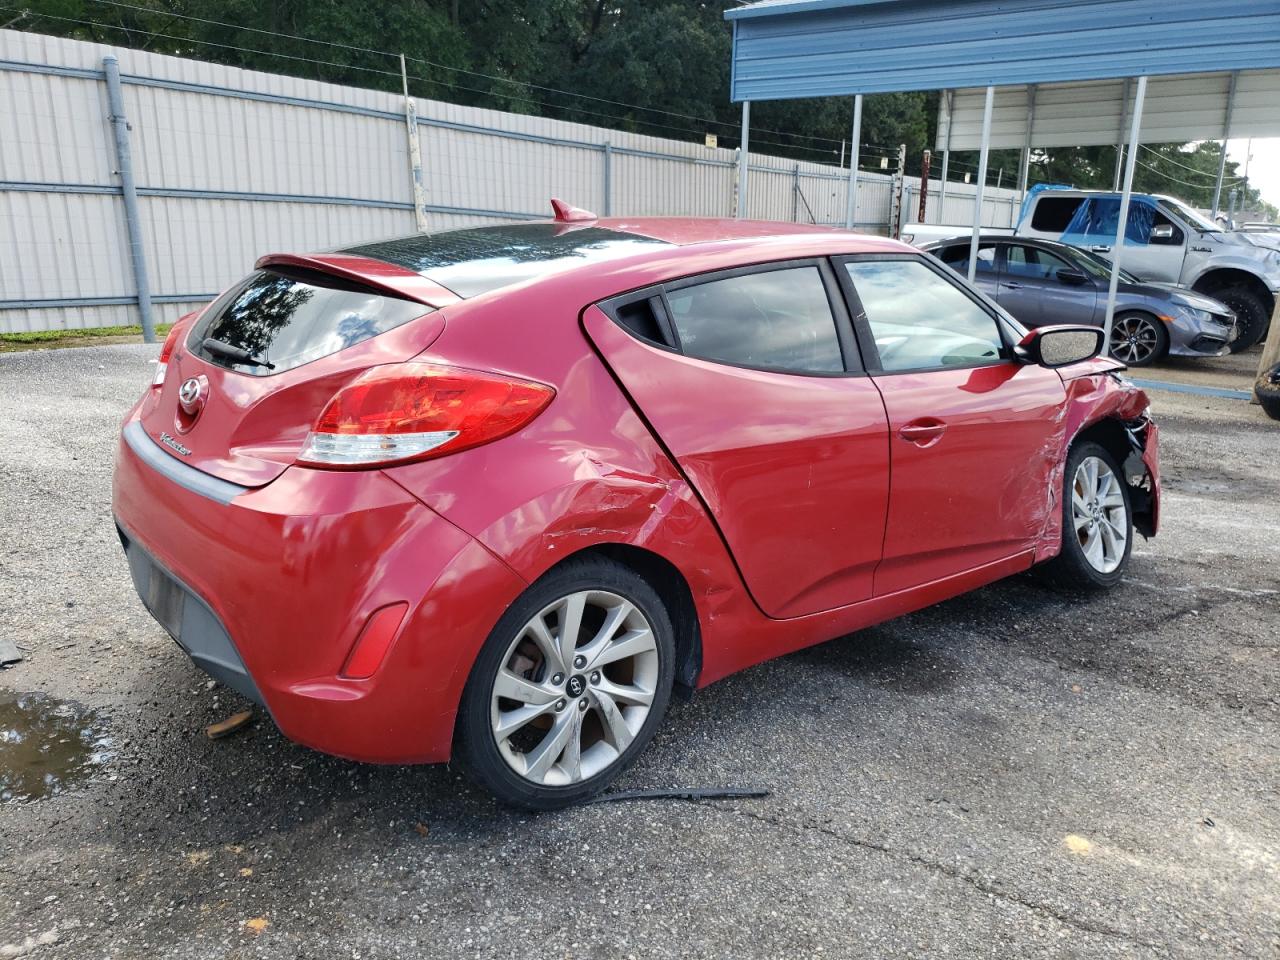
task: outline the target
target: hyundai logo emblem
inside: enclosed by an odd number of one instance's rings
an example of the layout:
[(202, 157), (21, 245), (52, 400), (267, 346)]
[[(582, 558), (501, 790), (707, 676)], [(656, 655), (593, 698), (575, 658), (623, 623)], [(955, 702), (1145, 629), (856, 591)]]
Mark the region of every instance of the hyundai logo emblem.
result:
[(205, 377), (201, 376), (187, 379), (181, 384), (178, 394), (178, 398), (181, 409), (188, 417), (194, 417), (199, 414), (205, 402), (207, 390), (207, 381)]

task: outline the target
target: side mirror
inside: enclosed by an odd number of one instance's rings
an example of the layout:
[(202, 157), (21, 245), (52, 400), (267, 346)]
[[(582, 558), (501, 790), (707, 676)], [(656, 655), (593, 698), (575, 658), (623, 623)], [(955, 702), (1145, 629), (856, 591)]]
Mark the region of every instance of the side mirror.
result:
[(1078, 270), (1067, 268), (1061, 268), (1056, 273), (1057, 279), (1063, 284), (1076, 286), (1083, 285), (1088, 282), (1088, 278), (1084, 272)]
[(1170, 224), (1157, 224), (1152, 227), (1150, 238), (1150, 243), (1155, 244), (1167, 245), (1176, 244), (1178, 240), (1175, 227)]
[(1051, 368), (1061, 367), (1086, 360), (1096, 356), (1101, 352), (1104, 341), (1104, 332), (1100, 327), (1077, 325), (1053, 325), (1031, 330), (1015, 347), (1015, 356), (1024, 363), (1032, 363)]

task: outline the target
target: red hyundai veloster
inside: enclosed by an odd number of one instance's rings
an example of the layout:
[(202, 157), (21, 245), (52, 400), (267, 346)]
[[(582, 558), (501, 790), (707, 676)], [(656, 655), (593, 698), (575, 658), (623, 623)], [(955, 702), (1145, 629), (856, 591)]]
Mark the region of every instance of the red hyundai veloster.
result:
[(1041, 563), (1064, 583), (1108, 588), (1121, 579), (1135, 532), (1155, 534), (1159, 492), (1157, 437), (1144, 394), (1115, 375), (1121, 365), (1100, 358), (1097, 328), (1045, 327), (1030, 333), (933, 259), (895, 241), (778, 223), (677, 219), (600, 219), (557, 203), (557, 220), (419, 235), (320, 255), (266, 255), (251, 275), (169, 332), (152, 385), (125, 419), (114, 475), (114, 513), (136, 587), (147, 608), (203, 670), (263, 706), (290, 739), (356, 760), (395, 763), (458, 760), (478, 782), (509, 803), (550, 809), (589, 797), (615, 779), (652, 737), (674, 687), (688, 692), (749, 666), (937, 602)]

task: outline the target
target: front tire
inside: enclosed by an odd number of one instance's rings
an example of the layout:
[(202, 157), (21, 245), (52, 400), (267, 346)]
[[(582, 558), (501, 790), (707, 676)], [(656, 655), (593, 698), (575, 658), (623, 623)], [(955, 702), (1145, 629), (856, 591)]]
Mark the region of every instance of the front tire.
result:
[(1266, 332), (1270, 318), (1263, 300), (1254, 292), (1244, 286), (1223, 288), (1213, 291), (1211, 295), (1234, 311), (1237, 317), (1237, 336), (1230, 346), (1233, 352), (1243, 352), (1261, 340)]
[(1169, 346), (1169, 335), (1162, 322), (1150, 314), (1139, 312), (1126, 312), (1114, 318), (1111, 333), (1110, 354), (1130, 367), (1145, 367), (1165, 357)]
[(675, 645), (669, 613), (649, 583), (625, 567), (598, 556), (566, 561), (528, 588), (504, 614), (482, 648), (463, 691), (453, 753), (470, 778), (506, 804), (533, 810), (557, 809), (583, 801), (604, 789), (632, 763), (652, 738), (667, 708), (674, 675)]
[(1120, 582), (1128, 565), (1133, 539), (1132, 511), (1128, 487), (1121, 469), (1111, 454), (1097, 443), (1086, 441), (1073, 446), (1068, 456), (1065, 471), (1063, 501), (1062, 544), (1059, 556), (1043, 565), (1043, 572), (1050, 581), (1072, 587), (1098, 590), (1111, 588)]

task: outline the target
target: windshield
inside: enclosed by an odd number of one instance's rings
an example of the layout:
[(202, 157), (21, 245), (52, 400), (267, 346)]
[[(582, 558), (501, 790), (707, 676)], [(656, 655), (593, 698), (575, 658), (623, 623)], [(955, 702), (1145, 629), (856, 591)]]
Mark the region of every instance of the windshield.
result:
[(1210, 220), (1184, 204), (1178, 201), (1167, 198), (1160, 198), (1160, 203), (1167, 207), (1177, 215), (1185, 220), (1194, 228), (1202, 232), (1209, 232), (1216, 233), (1223, 232), (1221, 228)]
[[(1071, 248), (1071, 252), (1078, 266), (1095, 278), (1109, 281), (1112, 267), (1111, 262), (1089, 251), (1079, 248)], [(1140, 278), (1129, 272), (1121, 269), (1119, 273), (1121, 280), (1130, 283), (1141, 283)]]

